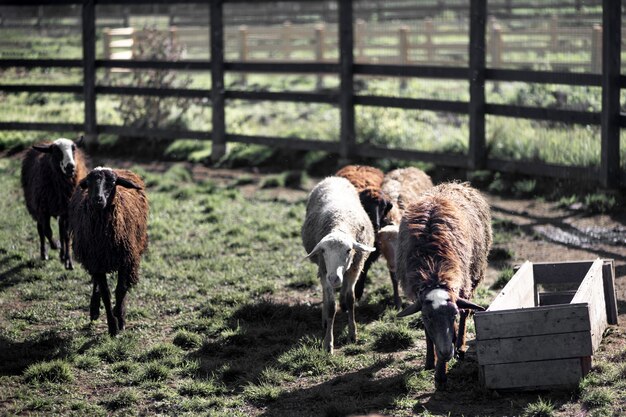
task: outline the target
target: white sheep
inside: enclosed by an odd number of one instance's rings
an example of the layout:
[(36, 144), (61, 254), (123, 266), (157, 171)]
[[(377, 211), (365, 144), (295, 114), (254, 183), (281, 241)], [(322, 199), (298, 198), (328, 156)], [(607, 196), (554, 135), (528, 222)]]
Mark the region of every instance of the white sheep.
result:
[(333, 353), (333, 326), (336, 309), (334, 290), (341, 287), (340, 296), (341, 305), (348, 314), (349, 337), (352, 342), (356, 341), (356, 327), (354, 311), (355, 298), (354, 287), (369, 254), (374, 251), (374, 232), (371, 222), (362, 206), (356, 189), (347, 179), (338, 177), (328, 177), (319, 183), (310, 193), (307, 205), (306, 216), (301, 232), (303, 244), (309, 259), (318, 266), (318, 274), (323, 290), (322, 324), (325, 330), (324, 347), (328, 352)]

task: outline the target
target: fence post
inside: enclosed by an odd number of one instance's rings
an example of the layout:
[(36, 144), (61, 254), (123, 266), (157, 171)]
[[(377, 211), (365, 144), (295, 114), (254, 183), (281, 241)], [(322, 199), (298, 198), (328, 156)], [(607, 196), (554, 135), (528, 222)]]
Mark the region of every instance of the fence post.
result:
[[(238, 30), (239, 56), (239, 61), (243, 62), (247, 61), (248, 55), (248, 27), (245, 25), (241, 25)], [(240, 76), (240, 82), (243, 86), (247, 84), (247, 74), (242, 72)]]
[(602, 186), (609, 188), (617, 188), (620, 184), (620, 96), (621, 36), (621, 1), (603, 0), (602, 61), (602, 102), (601, 125), (601, 156), (600, 179)]
[(291, 56), (291, 43), (292, 31), (291, 22), (287, 21), (283, 24), (281, 40), (281, 44), (283, 56), (285, 60), (289, 60)]
[(485, 125), (485, 27), (487, 11), (487, 5), (486, 0), (471, 0), (470, 5), (470, 28), (469, 51), (470, 98), (469, 107), (469, 149), (468, 153), (470, 169), (480, 169), (484, 167), (486, 160)]
[(340, 82), (340, 98), (339, 96), (341, 126), (340, 127), (340, 157), (343, 163), (349, 160), (354, 156), (355, 140), (355, 113), (353, 97), (354, 90), (353, 81), (353, 9), (352, 0), (338, 0), (339, 4), (339, 14), (338, 18), (339, 30)]
[(591, 56), (591, 71), (594, 73), (598, 73), (602, 72), (602, 65), (603, 43), (603, 30), (602, 26), (595, 24), (592, 28)]
[(365, 42), (364, 40), (366, 35), (366, 22), (362, 19), (357, 19), (355, 27), (355, 41), (357, 49), (357, 60), (361, 63), (365, 62), (364, 58), (364, 54)]
[(222, 0), (210, 0), (210, 23), (211, 75), (212, 127), (212, 152), (211, 156), (213, 161), (217, 161), (225, 155), (226, 149), (225, 116), (224, 107), (225, 103), (224, 80), (224, 44), (223, 21), (223, 4)]
[(96, 146), (97, 142), (97, 127), (95, 81), (96, 76), (95, 61), (96, 42), (95, 23), (95, 0), (83, 0), (82, 9), (82, 26), (83, 78), (84, 116), (84, 131), (85, 137), (88, 147), (92, 148)]
[(434, 28), (434, 23), (432, 19), (429, 18), (424, 21), (425, 35), (426, 37), (425, 44), (427, 59), (429, 64), (434, 60), (435, 54), (434, 46), (433, 42)]
[[(325, 32), (325, 24), (319, 24), (315, 26), (315, 60), (319, 63), (324, 62), (325, 40), (324, 32)], [(322, 89), (323, 85), (323, 74), (318, 74), (317, 77), (316, 86), (317, 90)]]
[[(398, 29), (398, 35), (399, 57), (399, 61), (401, 65), (407, 65), (409, 56), (409, 49), (408, 28), (405, 26), (403, 26)], [(401, 77), (400, 84), (400, 89), (406, 89), (406, 78)]]

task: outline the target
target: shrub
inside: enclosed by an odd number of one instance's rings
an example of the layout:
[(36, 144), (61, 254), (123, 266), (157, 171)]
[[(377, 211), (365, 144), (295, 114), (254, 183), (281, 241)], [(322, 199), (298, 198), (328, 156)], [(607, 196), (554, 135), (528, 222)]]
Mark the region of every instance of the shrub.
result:
[(494, 283), (490, 288), (494, 290), (498, 290), (504, 288), (504, 287), (509, 281), (513, 276), (515, 272), (514, 272), (513, 268), (509, 267), (505, 267), (502, 271), (501, 270), (498, 277)]
[(524, 410), (523, 417), (550, 417), (554, 416), (554, 405), (548, 400), (544, 400), (540, 397), (537, 401), (528, 405)]
[(63, 383), (72, 381), (74, 377), (70, 367), (67, 362), (60, 360), (53, 360), (55, 361), (37, 363), (30, 366), (24, 371), (24, 379), (28, 382), (46, 382)]

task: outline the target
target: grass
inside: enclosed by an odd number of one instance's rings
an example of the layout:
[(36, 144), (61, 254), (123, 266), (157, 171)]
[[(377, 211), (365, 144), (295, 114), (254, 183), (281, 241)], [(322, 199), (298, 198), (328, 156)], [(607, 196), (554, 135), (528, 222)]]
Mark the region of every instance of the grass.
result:
[(524, 409), (523, 417), (553, 417), (555, 414), (555, 408), (551, 401), (545, 400), (540, 397), (537, 401), (530, 404)]
[[(19, 160), (6, 158), (0, 160), (0, 211), (12, 214), (0, 218), (0, 414), (59, 415), (157, 414), (162, 415), (249, 415), (343, 415), (376, 412), (388, 415), (406, 416), (422, 413), (425, 406), (432, 415), (448, 415), (458, 394), (473, 398), (475, 410), (513, 403), (518, 416), (525, 408), (507, 393), (505, 399), (475, 396), (476, 362), (452, 363), (450, 379), (455, 385), (455, 393), (435, 392), (432, 371), (424, 371), (424, 334), (417, 321), (397, 319), (390, 305), (391, 293), (387, 269), (383, 262), (373, 264), (365, 294), (356, 309), (358, 341), (349, 343), (345, 313), (337, 313), (334, 356), (322, 350), (321, 293), (314, 265), (304, 261), (299, 232), (305, 209), (305, 194), (286, 202), (272, 190), (262, 189), (245, 199), (235, 184), (221, 185), (208, 181), (194, 181), (186, 164), (177, 164), (162, 173), (140, 166), (131, 167), (145, 178), (151, 206), (149, 225), (150, 246), (142, 261), (139, 284), (129, 292), (127, 329), (115, 339), (108, 336), (104, 314), (92, 324), (89, 319), (90, 279), (79, 263), (75, 271), (65, 271), (55, 255), (49, 262), (39, 261), (35, 226), (24, 208), (19, 185)], [(621, 368), (605, 368), (603, 385), (590, 385), (588, 390), (619, 386)], [(475, 300), (485, 306), (496, 292), (480, 285)], [(500, 220), (497, 227), (505, 240), (516, 235), (515, 226)], [(615, 402), (594, 409), (617, 409)], [(473, 324), (468, 337), (473, 339)]]

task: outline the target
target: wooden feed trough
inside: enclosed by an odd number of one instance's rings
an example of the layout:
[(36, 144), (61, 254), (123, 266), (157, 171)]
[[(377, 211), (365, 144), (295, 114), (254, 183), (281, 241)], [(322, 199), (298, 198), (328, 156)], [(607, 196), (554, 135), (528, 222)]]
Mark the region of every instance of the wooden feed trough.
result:
[(485, 312), (475, 313), (476, 345), (481, 380), (487, 389), (537, 389), (575, 386), (591, 367), (591, 357), (598, 347), (607, 324), (617, 324), (617, 309), (614, 287), (614, 261), (597, 259), (596, 261), (586, 261), (547, 263), (532, 263), (528, 261), (523, 264)]

